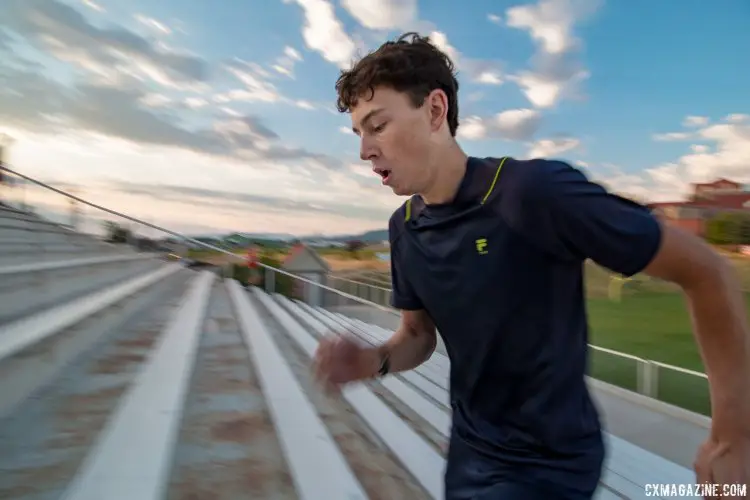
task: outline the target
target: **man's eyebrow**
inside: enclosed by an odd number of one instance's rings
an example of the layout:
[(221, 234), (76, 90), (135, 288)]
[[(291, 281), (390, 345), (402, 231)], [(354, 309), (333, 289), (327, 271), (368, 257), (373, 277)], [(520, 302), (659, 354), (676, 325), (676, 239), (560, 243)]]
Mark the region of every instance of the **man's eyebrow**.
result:
[[(365, 124), (378, 114), (384, 110), (384, 108), (377, 108), (368, 112), (363, 118), (360, 123)], [(355, 134), (359, 132), (358, 131), (357, 127), (353, 127), (352, 131), (353, 130)]]

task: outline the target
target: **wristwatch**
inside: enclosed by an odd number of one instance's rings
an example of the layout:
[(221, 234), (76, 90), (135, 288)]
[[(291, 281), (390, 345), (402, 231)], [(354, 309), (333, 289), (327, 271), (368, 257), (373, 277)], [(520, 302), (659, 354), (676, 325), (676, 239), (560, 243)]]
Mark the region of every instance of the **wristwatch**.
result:
[(384, 376), (389, 373), (390, 367), (390, 352), (386, 349), (380, 350), (380, 365), (377, 373), (381, 376)]

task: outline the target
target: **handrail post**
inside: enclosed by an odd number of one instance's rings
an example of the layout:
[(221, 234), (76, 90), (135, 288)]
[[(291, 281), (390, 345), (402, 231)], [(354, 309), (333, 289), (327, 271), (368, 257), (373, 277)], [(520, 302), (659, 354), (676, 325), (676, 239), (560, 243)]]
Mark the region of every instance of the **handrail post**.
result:
[(275, 291), (275, 277), (276, 279), (275, 272), (269, 266), (265, 270), (265, 291), (270, 294), (273, 294)]
[(658, 366), (650, 360), (639, 361), (638, 368), (637, 387), (638, 393), (656, 399), (658, 398)]

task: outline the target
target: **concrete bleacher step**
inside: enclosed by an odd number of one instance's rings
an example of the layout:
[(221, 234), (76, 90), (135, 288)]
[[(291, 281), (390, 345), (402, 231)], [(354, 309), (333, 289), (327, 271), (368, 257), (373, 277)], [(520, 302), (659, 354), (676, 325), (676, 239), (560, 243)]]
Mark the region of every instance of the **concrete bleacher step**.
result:
[[(160, 268), (164, 276), (140, 288), (130, 282), (131, 294), (104, 289), (97, 300), (72, 301), (3, 326), (0, 338), (6, 339), (0, 357), (0, 498), (134, 499), (183, 498), (439, 498), (426, 492), (378, 439), (392, 440), (410, 429), (376, 396), (363, 388), (352, 388), (350, 397), (360, 413), (327, 398), (309, 381), (308, 364), (316, 340), (267, 296), (250, 296), (234, 282), (220, 283), (211, 272), (200, 273), (167, 265)], [(419, 441), (412, 451), (401, 444), (401, 453), (426, 452), (434, 461), (438, 451)], [(434, 489), (440, 485), (439, 469), (427, 481)], [(278, 335), (282, 322), (293, 331)], [(369, 430), (365, 415), (380, 432)], [(421, 466), (426, 474), (430, 462)]]
[[(382, 342), (392, 333), (367, 323), (254, 288), (246, 292), (236, 281), (223, 281), (210, 271), (198, 272), (156, 259), (101, 256), (99, 261), (31, 262), (25, 266), (0, 267), (0, 305), (22, 291), (31, 305), (20, 300), (0, 314), (0, 498), (88, 500), (227, 499), (440, 499), (450, 417), (447, 388), (449, 363), (446, 357), (437, 355), (416, 370), (345, 388), (340, 397), (328, 397), (311, 378), (310, 361), (320, 339), (333, 330), (347, 330), (372, 343)], [(597, 499), (645, 498), (645, 482), (692, 482), (689, 472), (613, 437), (608, 437), (609, 458)], [(33, 303), (35, 292), (44, 297)]]
[(34, 261), (24, 264), (0, 266), (0, 324), (29, 313), (34, 310), (62, 302), (86, 292), (95, 290), (101, 287), (112, 284), (163, 264), (146, 254), (123, 254), (119, 255), (100, 255), (53, 261)]
[(123, 251), (118, 246), (106, 243), (98, 240), (92, 236), (76, 232), (69, 228), (44, 219), (36, 215), (6, 208), (0, 208), (0, 266), (20, 263), (28, 261), (30, 254), (34, 254), (34, 260), (60, 260), (67, 256), (115, 253)]
[[(0, 239), (0, 267), (7, 267), (17, 265), (22, 265), (31, 261), (40, 262), (50, 262), (87, 257), (93, 257), (105, 255), (119, 255), (136, 253), (130, 248), (123, 248), (94, 241), (83, 243), (76, 243), (62, 242), (58, 240), (38, 241), (23, 243), (11, 240), (6, 242)], [(2, 232), (0, 238), (3, 238)]]

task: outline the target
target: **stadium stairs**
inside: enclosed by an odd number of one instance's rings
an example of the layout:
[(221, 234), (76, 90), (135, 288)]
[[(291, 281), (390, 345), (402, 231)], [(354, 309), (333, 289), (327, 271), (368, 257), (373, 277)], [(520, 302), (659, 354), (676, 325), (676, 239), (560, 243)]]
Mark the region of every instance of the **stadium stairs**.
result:
[[(372, 324), (258, 289), (247, 290), (211, 269), (195, 270), (161, 256), (109, 245), (22, 212), (0, 207), (0, 498), (18, 500), (304, 499), (308, 500), (397, 499), (443, 499), (442, 478), (450, 419), (447, 391), (449, 360), (440, 353), (414, 371), (388, 376), (381, 381), (347, 387), (339, 398), (327, 396), (311, 381), (309, 363), (321, 336), (344, 327), (372, 344), (383, 341), (390, 333)], [(608, 434), (608, 456), (597, 499), (656, 498), (645, 486), (651, 483), (693, 483), (692, 471)]]

